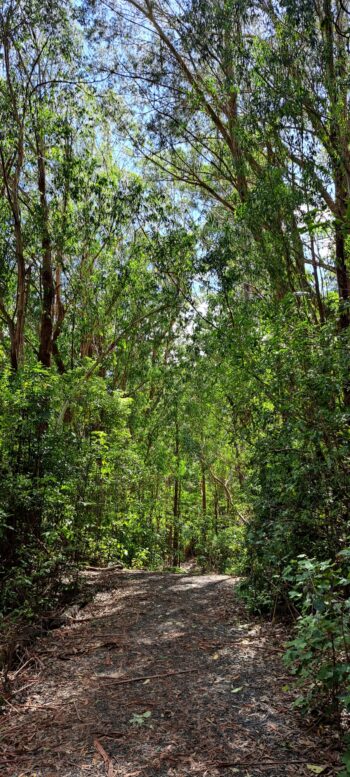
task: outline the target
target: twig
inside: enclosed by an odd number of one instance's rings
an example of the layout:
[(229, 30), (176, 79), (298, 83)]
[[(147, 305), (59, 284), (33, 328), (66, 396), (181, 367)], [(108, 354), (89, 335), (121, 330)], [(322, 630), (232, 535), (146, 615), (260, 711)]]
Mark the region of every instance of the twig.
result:
[(79, 714), (79, 710), (78, 710), (76, 701), (74, 700), (73, 699), (73, 704), (75, 709), (78, 720), (82, 723), (84, 723), (84, 722), (81, 718)]
[(221, 768), (238, 767), (242, 767), (259, 766), (259, 768), (266, 766), (278, 766), (286, 764), (306, 764), (310, 763), (310, 760), (293, 760), (289, 759), (284, 760), (266, 761), (247, 761), (241, 762), (237, 761), (233, 762), (219, 762), (215, 761), (211, 762), (211, 765)]
[[(31, 656), (26, 662), (20, 666), (20, 668), (13, 673), (11, 673), (11, 680), (13, 680), (16, 676), (20, 674), (25, 667), (28, 666), (29, 663), (33, 661), (38, 660), (37, 656)], [(42, 666), (42, 662), (40, 662), (41, 664)]]
[(12, 704), (4, 697), (2, 697), (2, 703), (4, 703), (8, 705), (11, 709), (15, 710), (15, 712), (19, 711), (17, 710), (19, 709)]
[[(281, 655), (286, 651), (282, 648), (278, 648), (270, 646), (267, 644), (261, 644), (257, 643), (257, 644), (250, 646), (254, 649), (264, 649), (269, 653), (273, 652)], [(228, 644), (237, 645), (244, 645), (244, 642), (248, 640), (244, 639), (243, 640), (235, 641)]]
[(108, 755), (103, 747), (97, 738), (95, 738), (94, 741), (94, 745), (96, 749), (100, 754), (103, 759), (107, 769), (107, 777), (114, 777), (115, 775), (114, 770), (111, 759)]
[(194, 673), (200, 671), (197, 669), (186, 669), (188, 670), (183, 670), (165, 673), (163, 674), (157, 674), (145, 676), (140, 676), (138, 677), (119, 680), (115, 680), (111, 675), (96, 675), (94, 679), (108, 679), (116, 683), (116, 685), (137, 682), (146, 680), (151, 679), (165, 678), (171, 676), (189, 673)]
[(100, 572), (101, 573), (119, 570), (119, 571), (123, 571), (124, 567), (123, 566), (116, 563), (116, 564), (110, 566), (102, 567), (96, 567), (90, 566), (84, 567), (82, 571)]
[(12, 696), (14, 696), (30, 687), (34, 685), (39, 681), (37, 680), (36, 680), (32, 682), (19, 688), (12, 692)]

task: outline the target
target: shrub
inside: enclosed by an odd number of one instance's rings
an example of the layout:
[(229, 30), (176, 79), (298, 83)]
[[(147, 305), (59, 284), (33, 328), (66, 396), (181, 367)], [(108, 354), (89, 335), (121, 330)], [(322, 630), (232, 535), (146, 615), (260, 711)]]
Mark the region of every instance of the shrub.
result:
[(321, 561), (301, 555), (285, 569), (284, 579), (292, 587), (289, 595), (300, 613), (297, 621), (295, 638), (288, 643), (285, 660), (297, 679), (297, 683), (302, 691), (295, 704), (304, 709), (322, 709), (329, 716), (339, 716), (343, 709), (350, 709), (350, 600), (349, 596), (350, 574), (346, 569), (346, 563), (350, 557), (350, 549), (339, 552), (336, 562), (329, 560)]

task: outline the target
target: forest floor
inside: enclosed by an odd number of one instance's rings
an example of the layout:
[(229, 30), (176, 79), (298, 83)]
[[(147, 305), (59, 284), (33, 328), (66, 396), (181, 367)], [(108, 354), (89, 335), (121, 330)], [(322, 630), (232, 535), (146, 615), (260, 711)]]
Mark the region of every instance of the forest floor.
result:
[(227, 576), (113, 571), (87, 573), (86, 582), (97, 592), (91, 603), (72, 616), (71, 622), (38, 639), (21, 667), (11, 674), (12, 694), (1, 717), (0, 758), (1, 777), (168, 777), (235, 775), (239, 777), (335, 775), (338, 770), (337, 735), (321, 729), (316, 721), (308, 727), (291, 708), (293, 693), (285, 688), (290, 680), (281, 660), (285, 636), (284, 627), (249, 618), (235, 592), (236, 580)]

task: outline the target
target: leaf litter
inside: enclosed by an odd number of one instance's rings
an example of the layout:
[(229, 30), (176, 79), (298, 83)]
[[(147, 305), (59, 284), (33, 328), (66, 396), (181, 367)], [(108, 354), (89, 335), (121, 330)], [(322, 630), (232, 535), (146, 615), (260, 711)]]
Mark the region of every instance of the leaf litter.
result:
[(273, 777), (308, 777), (313, 774), (335, 775), (339, 768), (339, 739), (336, 732), (318, 725), (309, 731), (298, 713), (292, 710), (293, 694), (280, 659), (287, 634), (283, 626), (249, 618), (235, 592), (235, 580), (227, 576), (92, 570), (85, 573), (86, 583), (96, 592), (93, 601), (69, 623), (37, 640), (21, 669), (9, 674), (11, 688), (1, 715), (0, 777), (155, 777), (213, 777), (232, 772), (240, 777), (266, 775)]

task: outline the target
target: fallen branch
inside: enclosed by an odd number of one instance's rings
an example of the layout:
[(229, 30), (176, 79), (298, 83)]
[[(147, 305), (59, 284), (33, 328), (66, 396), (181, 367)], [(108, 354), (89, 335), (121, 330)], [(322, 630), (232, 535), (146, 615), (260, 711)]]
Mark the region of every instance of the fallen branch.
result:
[(246, 767), (259, 766), (259, 768), (266, 766), (279, 766), (283, 765), (296, 764), (305, 765), (310, 763), (310, 760), (293, 760), (289, 759), (283, 760), (259, 761), (247, 761), (241, 762), (237, 761), (231, 762), (221, 762), (213, 761), (210, 765), (220, 768), (241, 767)]
[(119, 563), (115, 563), (115, 564), (109, 566), (101, 567), (87, 566), (82, 569), (82, 571), (88, 571), (100, 573), (112, 571), (115, 571), (116, 569), (123, 570), (124, 568), (123, 564)]
[(30, 687), (34, 685), (38, 682), (38, 679), (35, 680), (25, 685), (20, 688), (15, 690), (11, 692), (11, 696), (14, 696), (20, 693)]
[(165, 673), (163, 674), (157, 674), (124, 679), (120, 680), (117, 680), (110, 675), (99, 675), (95, 676), (95, 679), (108, 679), (113, 681), (117, 685), (143, 681), (148, 680), (162, 678), (170, 677), (171, 676), (189, 673), (195, 673), (199, 671), (198, 669), (186, 669), (188, 670), (183, 670)]
[(23, 664), (21, 665), (19, 669), (12, 673), (10, 673), (10, 679), (12, 680), (18, 675), (27, 667), (29, 663), (36, 660), (36, 656), (32, 656)]
[(114, 769), (113, 767), (111, 758), (110, 758), (97, 738), (95, 738), (94, 741), (94, 745), (96, 749), (99, 753), (103, 759), (107, 768), (107, 777), (115, 777)]

